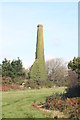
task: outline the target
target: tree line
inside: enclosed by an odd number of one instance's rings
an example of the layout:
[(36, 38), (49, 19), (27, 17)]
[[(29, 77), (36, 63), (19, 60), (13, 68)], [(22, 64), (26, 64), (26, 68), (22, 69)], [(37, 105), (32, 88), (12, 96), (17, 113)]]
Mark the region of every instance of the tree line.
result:
[[(50, 86), (54, 85), (59, 86), (65, 86), (72, 87), (76, 85), (78, 85), (76, 86), (80, 85), (80, 61), (79, 57), (74, 57), (73, 60), (72, 60), (67, 63), (66, 63), (60, 58), (58, 58), (46, 61), (45, 66), (46, 66), (47, 80), (44, 82), (44, 81), (40, 80), (37, 80), (35, 83), (34, 80), (32, 82), (31, 80), (31, 85), (34, 86), (37, 84), (38, 85), (43, 85), (43, 82), (45, 85), (45, 82), (46, 82), (47, 85)], [(29, 71), (27, 69), (23, 68), (22, 62), (19, 57), (18, 59), (17, 57), (17, 60), (11, 60), (13, 61), (8, 60), (5, 58), (2, 62), (2, 64), (0, 66), (0, 74), (1, 72), (1, 66), (2, 68), (2, 78), (5, 77), (3, 78), (9, 77), (10, 81), (9, 82), (21, 83), (21, 80), (23, 83), (26, 78), (27, 83), (29, 83), (30, 85), (30, 80)]]

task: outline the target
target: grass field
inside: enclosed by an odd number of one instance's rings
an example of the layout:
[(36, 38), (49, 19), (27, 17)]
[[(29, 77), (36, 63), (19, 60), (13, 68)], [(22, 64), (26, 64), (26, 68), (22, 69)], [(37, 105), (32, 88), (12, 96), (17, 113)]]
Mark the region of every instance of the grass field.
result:
[(42, 102), (40, 101), (45, 101), (46, 97), (53, 94), (54, 93), (60, 93), (64, 92), (65, 88), (63, 87), (59, 87), (57, 88), (44, 88), (40, 89), (28, 90), (18, 91), (18, 90), (16, 91), (2, 92), (2, 118), (42, 118), (51, 117), (51, 114), (47, 113), (45, 113), (32, 107), (32, 103), (34, 103), (36, 101), (38, 103)]

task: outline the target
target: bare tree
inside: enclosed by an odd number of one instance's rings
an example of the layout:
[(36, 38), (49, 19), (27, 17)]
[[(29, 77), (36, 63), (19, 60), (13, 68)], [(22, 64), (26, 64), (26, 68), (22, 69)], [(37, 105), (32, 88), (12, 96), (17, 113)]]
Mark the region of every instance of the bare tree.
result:
[(47, 61), (46, 64), (46, 69), (48, 77), (48, 79), (49, 79), (57, 83), (60, 82), (65, 82), (63, 81), (68, 74), (67, 62), (66, 64), (64, 60), (60, 58), (55, 58), (57, 59), (52, 59)]

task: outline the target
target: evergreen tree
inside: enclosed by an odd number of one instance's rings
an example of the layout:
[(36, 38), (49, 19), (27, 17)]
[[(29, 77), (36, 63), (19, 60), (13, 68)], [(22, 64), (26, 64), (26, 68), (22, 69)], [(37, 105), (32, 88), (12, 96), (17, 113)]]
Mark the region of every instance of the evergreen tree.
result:
[(12, 79), (22, 76), (20, 77), (25, 77), (25, 72), (23, 70), (22, 62), (18, 57), (18, 60), (12, 60), (12, 62), (9, 61), (11, 60), (7, 60), (6, 57), (2, 62), (2, 76), (9, 77), (13, 78)]
[[(68, 68), (72, 70), (69, 70), (69, 78), (71, 79), (69, 79), (71, 83), (69, 83), (69, 88), (67, 90), (66, 97), (80, 97), (80, 58), (79, 57), (75, 58), (77, 57), (74, 57), (73, 60), (68, 63)], [(77, 73), (78, 77), (76, 75)], [(75, 75), (75, 73), (76, 73), (76, 74)]]
[(68, 63), (68, 68), (70, 68), (78, 74), (78, 83), (80, 86), (80, 58), (78, 56), (77, 58), (75, 57), (74, 56), (73, 60)]
[(3, 76), (7, 77), (5, 76), (14, 77), (13, 72), (12, 74), (13, 69), (10, 63), (10, 60), (8, 60), (5, 58), (2, 62), (2, 76)]

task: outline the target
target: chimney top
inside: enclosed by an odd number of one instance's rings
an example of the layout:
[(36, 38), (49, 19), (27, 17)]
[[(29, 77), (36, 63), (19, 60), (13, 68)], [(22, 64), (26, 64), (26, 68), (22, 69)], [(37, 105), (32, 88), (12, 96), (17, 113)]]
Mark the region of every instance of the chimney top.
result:
[(37, 27), (43, 27), (43, 25), (42, 24), (38, 24)]

